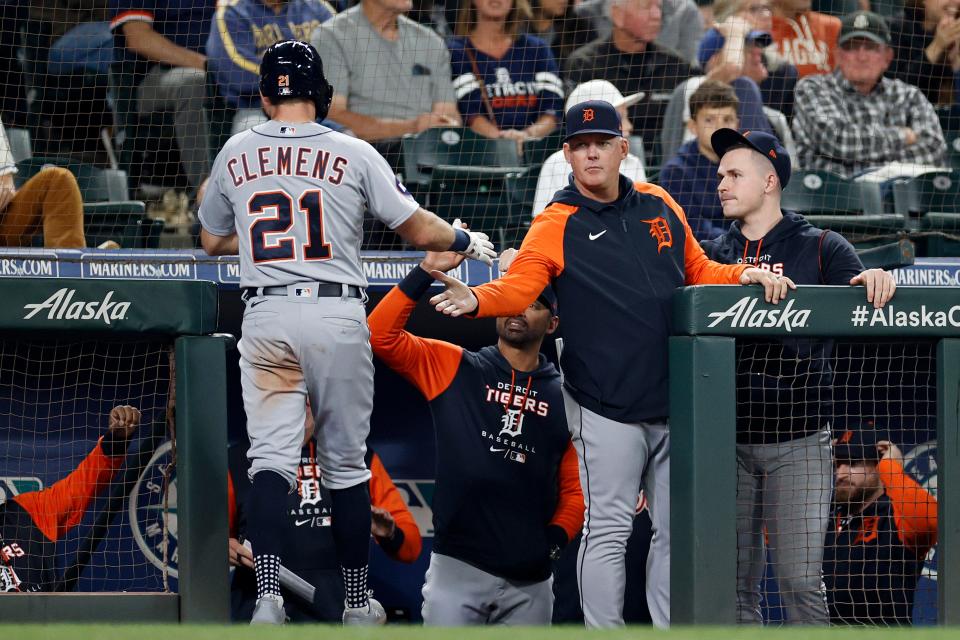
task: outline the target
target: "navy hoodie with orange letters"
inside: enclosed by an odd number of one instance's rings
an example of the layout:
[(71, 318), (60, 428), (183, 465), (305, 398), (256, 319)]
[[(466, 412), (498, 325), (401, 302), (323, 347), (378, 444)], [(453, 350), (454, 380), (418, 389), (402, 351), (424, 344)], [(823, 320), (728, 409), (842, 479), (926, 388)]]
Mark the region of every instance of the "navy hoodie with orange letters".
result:
[[(764, 340), (737, 340), (737, 357), (738, 443), (759, 444), (782, 442), (813, 434), (833, 421), (833, 371), (830, 364), (833, 342), (828, 340), (796, 339), (768, 339)], [(735, 222), (723, 235), (703, 243), (707, 255), (720, 262), (758, 267), (788, 277), (799, 285), (849, 285), (851, 279), (863, 271), (863, 266), (852, 245), (839, 234), (814, 227), (799, 214), (787, 211), (780, 222), (761, 239), (750, 241), (743, 236), (739, 222)]]

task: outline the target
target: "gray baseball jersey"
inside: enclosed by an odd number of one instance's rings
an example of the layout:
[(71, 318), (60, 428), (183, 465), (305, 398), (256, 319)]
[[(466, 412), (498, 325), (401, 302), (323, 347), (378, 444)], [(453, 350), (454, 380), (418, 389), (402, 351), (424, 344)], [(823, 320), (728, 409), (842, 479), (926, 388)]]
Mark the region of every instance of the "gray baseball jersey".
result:
[(229, 138), (216, 160), (198, 216), (202, 225), (209, 233), (223, 237), (238, 233), (242, 287), (278, 286), (312, 281), (329, 282), (367, 287), (360, 260), (363, 216), (366, 209), (393, 230), (411, 216), (418, 206), (382, 157), (368, 143), (314, 123), (292, 124), (270, 121)]

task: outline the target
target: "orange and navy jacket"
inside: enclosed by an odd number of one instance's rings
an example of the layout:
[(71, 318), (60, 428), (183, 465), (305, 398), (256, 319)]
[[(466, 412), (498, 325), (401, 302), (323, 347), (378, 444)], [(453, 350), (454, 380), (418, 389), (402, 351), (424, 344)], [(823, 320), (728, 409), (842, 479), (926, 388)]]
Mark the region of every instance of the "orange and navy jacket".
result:
[(832, 620), (836, 623), (882, 625), (910, 625), (914, 591), (926, 553), (937, 542), (937, 500), (904, 471), (903, 467), (895, 460), (883, 459), (876, 465), (885, 493), (860, 513), (850, 514), (845, 505), (835, 505), (826, 539), (823, 570)]
[(108, 435), (100, 439), (94, 449), (69, 475), (43, 490), (16, 495), (0, 505), (0, 592), (38, 592), (52, 589), (58, 578), (55, 572), (56, 543), (81, 521), (91, 500), (110, 484), (113, 474), (123, 463), (127, 441), (113, 438)]
[[(288, 495), (284, 518), (283, 564), (316, 587), (314, 602), (308, 605), (284, 592), (287, 612), (293, 621), (338, 622), (342, 619), (344, 592), (331, 526), (333, 515), (330, 491), (323, 486), (316, 456), (315, 445), (312, 440), (302, 451), (298, 470), (297, 491)], [(392, 515), (396, 524), (395, 536), (390, 539), (374, 538), (382, 549), (395, 561), (414, 563), (421, 553), (422, 541), (418, 526), (379, 457), (368, 449), (366, 462), (371, 472), (369, 490), (372, 505), (386, 510)], [(247, 526), (245, 506), (251, 487), (247, 474), (249, 467), (245, 447), (235, 446), (229, 450), (228, 499), (229, 528), (231, 537), (242, 538), (246, 532)], [(256, 584), (252, 571), (239, 571), (234, 574), (231, 597), (234, 620), (249, 620), (256, 600)]]
[(536, 370), (528, 372), (514, 370), (495, 345), (473, 352), (446, 342), (418, 337), (402, 330), (411, 312), (434, 280), (419, 266), (385, 296), (368, 318), (374, 354), (412, 383), (427, 398), (435, 426), (437, 461), (435, 493), (432, 506), (435, 532), (433, 551), (458, 559), (500, 578), (528, 581), (544, 581), (551, 573), (550, 553), (554, 546), (563, 547), (582, 527), (584, 508), (576, 457), (567, 429), (559, 373), (541, 354)]
[(681, 207), (660, 187), (640, 182), (634, 183), (621, 174), (619, 199), (604, 204), (583, 196), (572, 183), (558, 192), (544, 211), (535, 218), (507, 275), (473, 289), (479, 302), (476, 316), (512, 316), (522, 311), (552, 281), (563, 322), (564, 347), (561, 359), (565, 387), (581, 406), (615, 421), (632, 422), (668, 416), (667, 370), (668, 340), (671, 329), (671, 297), (678, 286), (697, 284), (736, 284), (747, 265), (723, 265), (708, 259), (692, 233)]

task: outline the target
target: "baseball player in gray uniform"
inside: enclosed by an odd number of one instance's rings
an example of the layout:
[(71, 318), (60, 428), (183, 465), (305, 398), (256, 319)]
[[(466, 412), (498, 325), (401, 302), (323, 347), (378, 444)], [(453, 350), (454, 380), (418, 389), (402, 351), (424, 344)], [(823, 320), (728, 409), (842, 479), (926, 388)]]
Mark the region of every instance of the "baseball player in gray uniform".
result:
[(202, 247), (211, 255), (239, 254), (245, 311), (239, 347), (243, 394), (248, 423), (251, 488), (248, 534), (253, 547), (258, 596), (252, 623), (281, 624), (284, 620), (279, 581), (284, 497), (295, 485), (308, 396), (317, 422), (318, 462), (336, 514), (332, 530), (345, 585), (344, 624), (376, 624), (386, 621), (382, 606), (367, 592), (370, 510), (365, 455), (373, 393), (373, 368), (364, 303), (366, 282), (359, 255), (365, 208), (415, 247), (436, 251), (453, 250), (490, 264), (495, 253), (486, 235), (454, 227), (419, 206), (370, 144), (315, 123), (326, 116), (332, 94), (317, 51), (306, 42), (284, 41), (267, 48), (260, 66), (260, 86), (263, 108), (271, 121), (230, 138), (218, 156), (200, 210)]

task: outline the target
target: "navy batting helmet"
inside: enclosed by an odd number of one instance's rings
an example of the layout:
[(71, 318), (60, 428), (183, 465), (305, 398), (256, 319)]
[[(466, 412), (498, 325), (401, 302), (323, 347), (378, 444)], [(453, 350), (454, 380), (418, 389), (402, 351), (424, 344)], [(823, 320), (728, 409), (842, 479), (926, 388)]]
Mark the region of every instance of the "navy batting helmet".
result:
[(333, 91), (331, 86), (325, 79), (320, 56), (314, 47), (307, 43), (294, 40), (286, 40), (271, 45), (264, 53), (260, 66), (260, 76), (259, 87), (262, 95), (272, 99), (293, 98), (303, 98), (312, 99), (316, 105), (318, 121), (324, 119), (328, 112), (332, 98)]

